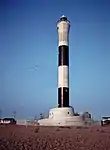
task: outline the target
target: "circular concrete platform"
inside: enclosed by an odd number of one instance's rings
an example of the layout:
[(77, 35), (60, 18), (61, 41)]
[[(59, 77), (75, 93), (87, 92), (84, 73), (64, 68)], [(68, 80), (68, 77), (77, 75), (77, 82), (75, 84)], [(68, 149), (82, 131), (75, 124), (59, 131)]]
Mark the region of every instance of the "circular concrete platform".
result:
[(74, 113), (75, 115), (74, 110), (74, 108), (70, 107), (64, 107), (62, 108), (56, 108), (50, 109), (49, 114), (49, 118), (45, 118), (45, 119), (38, 120), (38, 123), (42, 126), (84, 126), (85, 124), (84, 120), (83, 120), (82, 116), (75, 116)]

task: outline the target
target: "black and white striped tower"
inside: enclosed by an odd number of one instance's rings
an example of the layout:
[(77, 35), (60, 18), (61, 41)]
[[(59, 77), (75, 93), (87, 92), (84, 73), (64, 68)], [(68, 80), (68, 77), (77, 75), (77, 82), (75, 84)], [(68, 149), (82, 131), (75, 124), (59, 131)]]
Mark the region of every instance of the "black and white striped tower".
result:
[(62, 16), (58, 22), (57, 22), (58, 38), (58, 52), (59, 50), (58, 59), (58, 107), (69, 107), (69, 37), (70, 23), (67, 18), (68, 17)]

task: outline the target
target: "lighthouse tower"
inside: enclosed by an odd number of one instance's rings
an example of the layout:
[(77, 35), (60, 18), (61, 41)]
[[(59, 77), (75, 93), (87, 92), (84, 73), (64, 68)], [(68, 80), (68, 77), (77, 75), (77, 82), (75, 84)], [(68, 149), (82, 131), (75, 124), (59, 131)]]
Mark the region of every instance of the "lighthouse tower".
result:
[(69, 107), (69, 38), (70, 22), (66, 19), (68, 18), (63, 15), (59, 20), (57, 23), (58, 37), (58, 107)]
[(66, 18), (68, 17), (63, 16), (58, 20), (57, 24), (58, 40), (58, 107), (50, 109), (49, 112), (49, 117), (44, 119), (38, 120), (38, 123), (42, 126), (83, 126), (84, 124), (84, 122), (82, 116), (76, 116), (74, 112), (74, 108), (70, 106), (69, 105), (69, 39), (70, 21)]

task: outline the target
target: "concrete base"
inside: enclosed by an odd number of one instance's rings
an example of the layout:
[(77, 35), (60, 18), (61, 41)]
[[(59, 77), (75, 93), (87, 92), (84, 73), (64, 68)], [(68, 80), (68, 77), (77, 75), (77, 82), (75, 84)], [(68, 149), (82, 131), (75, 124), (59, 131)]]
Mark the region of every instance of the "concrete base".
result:
[(42, 126), (83, 126), (85, 125), (85, 121), (83, 120), (82, 116), (75, 116), (74, 113), (74, 109), (71, 107), (65, 107), (63, 108), (56, 108), (50, 109), (49, 114), (49, 118), (38, 120), (38, 123)]

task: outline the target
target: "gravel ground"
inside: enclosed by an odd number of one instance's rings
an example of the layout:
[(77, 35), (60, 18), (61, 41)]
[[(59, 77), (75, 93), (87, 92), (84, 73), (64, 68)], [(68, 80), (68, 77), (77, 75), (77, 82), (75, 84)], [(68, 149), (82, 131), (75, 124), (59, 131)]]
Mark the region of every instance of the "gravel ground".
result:
[(99, 126), (87, 128), (78, 128), (72, 127), (68, 128), (54, 127), (40, 127), (27, 126), (29, 127), (15, 125), (13, 126), (9, 125), (5, 126), (1, 125), (0, 128), (0, 150), (110, 150), (110, 127), (101, 127)]

